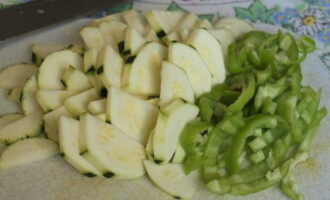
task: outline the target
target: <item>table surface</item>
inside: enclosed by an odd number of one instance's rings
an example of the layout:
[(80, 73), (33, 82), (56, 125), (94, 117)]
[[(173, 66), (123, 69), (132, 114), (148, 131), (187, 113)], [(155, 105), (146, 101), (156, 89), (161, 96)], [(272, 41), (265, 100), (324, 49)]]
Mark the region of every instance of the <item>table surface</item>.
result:
[[(323, 95), (320, 103), (330, 111), (330, 0), (262, 0), (178, 0), (174, 1), (166, 0), (137, 0), (132, 3), (127, 3), (115, 8), (101, 11), (90, 17), (101, 17), (112, 13), (134, 8), (140, 10), (162, 9), (173, 10), (182, 10), (194, 12), (205, 18), (212, 20), (220, 17), (233, 16), (250, 21), (258, 28), (268, 31), (274, 31), (281, 27), (300, 35), (307, 35), (314, 38), (317, 43), (317, 50), (301, 65), (304, 77), (303, 84), (310, 85), (314, 88), (323, 88)], [(41, 200), (102, 199), (145, 200), (149, 199), (156, 200), (171, 199), (150, 183), (146, 177), (135, 180), (122, 180), (88, 179), (82, 176), (58, 157), (10, 170), (0, 171), (0, 200)], [(330, 128), (330, 116), (328, 115), (319, 130), (313, 146), (310, 159), (297, 167), (297, 176), (299, 189), (304, 193), (307, 199), (328, 200), (330, 195), (330, 144), (330, 137), (328, 133)], [(85, 24), (87, 19), (81, 19), (47, 28), (7, 42), (0, 43), (0, 69), (6, 66), (22, 62), (28, 62), (30, 57), (30, 45), (34, 43), (65, 43), (72, 43), (72, 41), (79, 41), (78, 34), (80, 28)], [(194, 199), (199, 200), (223, 199), (227, 200), (231, 199), (276, 200), (284, 198), (277, 189), (272, 189), (246, 197), (238, 198), (230, 196), (218, 197), (200, 189)], [(0, 90), (0, 115), (15, 111), (16, 106), (5, 101)], [(0, 9), (12, 5), (26, 2), (29, 0), (0, 0)]]

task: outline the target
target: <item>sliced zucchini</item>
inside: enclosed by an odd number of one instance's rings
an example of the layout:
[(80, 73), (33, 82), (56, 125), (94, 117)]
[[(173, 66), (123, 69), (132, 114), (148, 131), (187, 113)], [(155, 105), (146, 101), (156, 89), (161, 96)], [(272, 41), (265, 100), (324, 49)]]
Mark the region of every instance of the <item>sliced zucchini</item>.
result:
[(169, 194), (173, 196), (177, 199), (191, 199), (197, 187), (198, 181), (194, 179), (191, 175), (186, 176), (184, 172), (182, 164), (173, 164), (175, 163), (168, 164), (164, 164), (158, 165), (148, 160), (144, 160), (143, 163), (149, 176), (153, 183), (154, 183), (161, 189)]
[(196, 23), (194, 27), (195, 28), (202, 28), (209, 29), (213, 29), (213, 26), (209, 20), (205, 19), (199, 19)]
[(123, 178), (137, 178), (143, 176), (145, 172), (142, 162), (146, 157), (145, 152), (144, 146), (138, 143), (133, 140), (128, 136), (123, 133), (117, 128), (98, 119), (86, 113), (85, 119), (84, 130), (82, 135), (85, 139), (87, 148), (87, 152), (82, 155), (97, 168), (105, 177), (109, 178), (113, 176), (117, 176)]
[(65, 72), (61, 80), (62, 80), (62, 84), (64, 85), (65, 89), (71, 91), (75, 91), (79, 92), (92, 88), (93, 86), (90, 81), (88, 77), (81, 71), (71, 66), (65, 71)]
[(122, 72), (124, 62), (121, 56), (116, 52), (114, 48), (109, 45), (106, 45), (102, 50), (99, 57), (98, 66), (96, 70), (96, 73), (103, 84), (106, 88), (108, 88), (112, 86), (119, 88), (120, 88), (121, 84)]
[(186, 155), (185, 151), (180, 142), (178, 142), (175, 152), (175, 153), (172, 160), (173, 163), (183, 163), (184, 160)]
[(211, 91), (211, 75), (207, 67), (199, 54), (193, 47), (186, 45), (182, 43), (175, 42), (170, 44), (169, 47), (168, 57), (169, 61), (176, 65), (185, 71), (187, 75), (196, 97), (198, 97), (207, 92)]
[(175, 65), (169, 62), (165, 61), (164, 60), (162, 64), (161, 77), (161, 81), (160, 102), (160, 106), (162, 107), (166, 105), (167, 105), (176, 99), (181, 98), (187, 101), (187, 102), (194, 103), (195, 100), (194, 93), (191, 86), (188, 78), (185, 72), (181, 69)]
[(101, 176), (101, 173), (92, 165), (81, 156), (79, 150), (79, 142), (81, 135), (79, 127), (79, 121), (63, 116), (62, 116), (59, 121), (59, 144), (61, 152), (64, 156), (64, 159), (80, 172), (86, 176), (90, 177), (97, 176)]
[(106, 99), (103, 99), (99, 100), (91, 101), (89, 102), (87, 107), (89, 112), (94, 115), (98, 115), (104, 113), (105, 113), (106, 109), (106, 104), (107, 100)]
[(79, 54), (75, 53), (70, 50), (65, 50), (53, 53), (46, 57), (44, 61), (41, 65), (39, 69), (38, 76), (38, 85), (40, 89), (57, 90), (65, 89), (61, 81), (62, 76), (66, 70), (70, 66), (72, 66), (78, 69), (82, 69), (82, 58)]
[(186, 43), (193, 46), (197, 51), (200, 55), (206, 65), (211, 73), (212, 79), (212, 85), (215, 85), (224, 82), (226, 74), (225, 73), (225, 68), (223, 56), (221, 46), (217, 39), (210, 34), (207, 30), (203, 29), (194, 29), (187, 40), (186, 39)]
[(30, 137), (35, 137), (39, 135), (42, 131), (43, 122), (42, 119), (42, 113), (40, 112), (36, 112), (29, 115), (27, 115), (0, 128), (0, 142), (9, 145), (19, 140)]
[(86, 49), (92, 49), (90, 48), (101, 49), (105, 44), (105, 40), (103, 37), (103, 35), (100, 29), (96, 27), (87, 26), (81, 29), (80, 34), (83, 40), (86, 47)]
[(101, 22), (108, 21), (116, 21), (124, 23), (124, 20), (122, 16), (124, 12), (119, 12), (121, 13), (117, 13), (105, 16), (105, 17), (93, 20), (91, 24), (93, 26), (98, 26)]
[(159, 43), (151, 42), (145, 45), (141, 50), (132, 63), (133, 64), (128, 64), (124, 66), (124, 73), (122, 83), (122, 87), (127, 91), (131, 93), (136, 95), (147, 96), (155, 96), (160, 94), (160, 73), (162, 60), (166, 58), (167, 48)]
[(33, 75), (35, 75), (38, 69), (36, 65), (32, 64), (21, 64), (12, 66), (5, 68), (0, 71), (0, 88), (4, 89), (21, 88), (23, 87), (27, 79)]
[(44, 58), (48, 56), (50, 54), (54, 52), (62, 50), (67, 47), (65, 46), (67, 45), (56, 45), (38, 44), (33, 44), (32, 47), (32, 54), (31, 61), (37, 65), (39, 65), (43, 62)]
[(24, 114), (26, 115), (30, 114), (34, 112), (42, 112), (42, 109), (38, 102), (36, 98), (36, 94), (38, 89), (37, 79), (35, 75), (29, 78), (23, 88), (21, 100), (21, 106)]
[(20, 101), (22, 96), (22, 92), (23, 88), (11, 88), (13, 89), (8, 90), (7, 97), (6, 95), (6, 100), (17, 103), (21, 102)]
[(93, 88), (68, 98), (64, 101), (64, 104), (66, 107), (74, 117), (77, 117), (82, 114), (87, 112), (87, 106), (90, 101), (92, 101), (100, 99), (99, 91), (95, 88)]
[(254, 28), (250, 24), (243, 20), (236, 18), (222, 18), (224, 19), (220, 19), (215, 25), (215, 28), (220, 29), (228, 29), (232, 34), (235, 39), (239, 38), (239, 37), (248, 32), (253, 30)]
[(79, 54), (79, 55), (83, 55), (85, 51), (84, 49), (84, 45), (78, 44), (72, 44), (66, 47), (67, 49)]
[(144, 29), (147, 23), (148, 23), (144, 15), (143, 15), (139, 12), (135, 10), (130, 10), (128, 11), (123, 13), (123, 17), (125, 21), (128, 26), (133, 28), (139, 32), (141, 34), (145, 33), (144, 32)]
[(123, 56), (136, 55), (141, 48), (146, 42), (146, 40), (136, 29), (132, 28), (126, 28), (125, 35), (125, 37), (124, 50), (122, 54)]
[(17, 142), (10, 146), (5, 149), (0, 158), (0, 169), (6, 169), (27, 164), (45, 159), (53, 156), (59, 153), (57, 144), (47, 139), (43, 138), (29, 138)]
[(14, 113), (12, 114), (8, 114), (1, 116), (0, 117), (0, 128), (1, 128), (5, 126), (8, 124), (13, 122), (23, 117), (23, 115), (22, 114)]
[(197, 15), (193, 13), (186, 13), (179, 22), (174, 28), (172, 31), (173, 32), (180, 30), (182, 28), (184, 28), (190, 30), (194, 27), (196, 23), (199, 19)]
[(100, 114), (99, 114), (95, 116), (97, 118), (105, 122), (107, 122), (106, 118), (106, 114), (104, 113)]
[(146, 153), (149, 160), (154, 161), (153, 154), (153, 137), (155, 130), (154, 132), (154, 128), (150, 133), (150, 135), (148, 139), (148, 141), (146, 145)]
[(157, 122), (155, 129), (155, 133), (153, 137), (153, 147), (154, 155), (155, 159), (164, 162), (169, 162), (175, 152), (179, 139), (179, 137), (184, 128), (187, 123), (191, 121), (197, 117), (199, 111), (198, 107), (193, 104), (188, 103), (184, 103), (183, 101), (179, 99), (160, 110), (158, 117)]
[(174, 32), (172, 32), (167, 35), (167, 41), (165, 42), (178, 42), (183, 41), (183, 37), (182, 39), (180, 32), (178, 31)]
[(160, 99), (158, 98), (152, 98), (145, 101), (152, 105), (156, 107), (160, 106), (159, 105)]
[(43, 119), (45, 123), (45, 131), (48, 138), (52, 140), (57, 142), (58, 140), (58, 122), (61, 116), (72, 117), (73, 117), (71, 113), (67, 110), (65, 106), (62, 106), (48, 113), (43, 116)]
[(186, 28), (182, 28), (177, 32), (179, 32), (181, 39), (182, 42), (185, 42), (188, 37), (189, 37), (191, 30), (190, 30)]
[(166, 37), (168, 33), (170, 33), (178, 24), (181, 19), (185, 16), (185, 12), (175, 11), (149, 11), (145, 13), (145, 15), (149, 23), (153, 29), (155, 31), (158, 38), (162, 39)]
[(127, 25), (123, 23), (116, 21), (109, 21), (107, 22), (103, 22), (99, 24), (99, 28), (101, 31), (103, 35), (103, 37), (109, 37), (111, 36), (113, 38), (114, 44), (113, 48), (119, 51), (120, 54), (120, 50), (118, 47), (119, 43), (123, 42), (125, 37), (125, 34), (123, 34)]
[(98, 56), (99, 54), (98, 50), (94, 49), (88, 49), (84, 54), (84, 72), (87, 76), (94, 87), (99, 88), (101, 84), (100, 85), (100, 81), (97, 78), (96, 72), (96, 68), (98, 60)]
[(39, 90), (38, 92), (37, 90), (36, 97), (37, 99), (39, 104), (45, 112), (49, 112), (54, 110), (64, 104), (65, 99), (66, 99), (78, 93), (74, 91), (58, 90)]
[(150, 25), (146, 26), (145, 28), (144, 39), (145, 37), (146, 41), (151, 42), (163, 43), (162, 42), (157, 36), (156, 33), (152, 28)]
[(138, 98), (122, 91), (113, 87), (109, 90), (109, 95), (107, 101), (107, 119), (111, 121), (112, 124), (122, 130), (123, 132), (142, 144), (146, 144), (151, 130), (152, 130), (156, 122), (158, 113), (158, 109), (154, 106), (150, 104), (145, 101)]
[(223, 57), (226, 60), (228, 53), (228, 46), (234, 42), (234, 38), (232, 32), (227, 29), (216, 29), (214, 30), (209, 30), (209, 31), (220, 43), (222, 49)]

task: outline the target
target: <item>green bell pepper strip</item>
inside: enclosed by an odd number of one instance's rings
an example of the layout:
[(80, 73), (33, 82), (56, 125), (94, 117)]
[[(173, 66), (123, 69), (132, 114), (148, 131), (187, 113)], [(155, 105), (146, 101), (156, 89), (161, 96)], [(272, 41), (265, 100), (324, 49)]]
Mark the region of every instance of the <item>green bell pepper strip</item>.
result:
[[(300, 49), (303, 45), (303, 48), (305, 48), (306, 52), (309, 53), (313, 52), (315, 49), (316, 48), (315, 41), (311, 38), (307, 36), (301, 36), (298, 42), (298, 45), (300, 42), (300, 45), (298, 47), (300, 46)], [(303, 50), (299, 50), (301, 51)]]
[(301, 84), (302, 78), (301, 69), (299, 65), (295, 66), (295, 69), (291, 76), (291, 93), (295, 96), (299, 98), (300, 96)]
[(261, 60), (257, 52), (258, 51), (252, 50), (250, 51), (249, 51), (247, 55), (249, 62), (255, 66), (260, 66), (261, 64)]
[(236, 101), (236, 100), (239, 96), (241, 93), (241, 92), (229, 90), (225, 90), (224, 93), (225, 94), (221, 97), (220, 102), (224, 103), (225, 105), (229, 105)]
[(188, 174), (192, 171), (200, 167), (202, 163), (203, 153), (206, 140), (206, 136), (210, 130), (211, 128), (210, 124), (208, 123), (197, 120), (188, 124), (183, 131), (180, 137), (180, 142), (186, 153), (186, 158), (184, 162), (184, 170), (186, 174)]
[(260, 70), (256, 72), (257, 85), (261, 85), (265, 83), (270, 80), (270, 79), (272, 75), (272, 70), (271, 66), (269, 66), (264, 70)]
[(274, 103), (272, 99), (268, 97), (269, 98), (266, 98), (262, 107), (261, 113), (266, 114), (274, 114), (277, 108), (277, 104), (275, 102)]
[(214, 86), (213, 86), (210, 92), (207, 93), (202, 96), (204, 96), (210, 99), (215, 101), (219, 101), (222, 96), (223, 96), (225, 91), (228, 87), (226, 84), (218, 84)]
[(237, 52), (237, 47), (235, 43), (232, 43), (228, 48), (228, 57), (227, 62), (228, 62), (227, 66), (227, 70), (232, 74), (237, 74), (247, 72), (251, 69), (249, 66), (244, 65), (243, 61), (246, 60), (246, 55), (243, 54), (247, 54), (248, 50), (244, 50), (243, 52)]
[(271, 152), (267, 159), (268, 165), (271, 167), (269, 168), (273, 168), (277, 166), (282, 163), (289, 149), (292, 144), (292, 136), (291, 134), (287, 134), (278, 139), (274, 141)]
[(292, 173), (294, 172), (289, 171), (287, 175), (281, 180), (280, 187), (281, 191), (291, 199), (294, 200), (303, 200), (303, 196), (297, 191), (297, 188), (295, 178)]
[(231, 185), (227, 183), (227, 182), (220, 179), (216, 179), (209, 181), (206, 185), (207, 189), (212, 192), (219, 195), (222, 195), (227, 193), (230, 192), (231, 188)]
[(250, 100), (254, 95), (256, 89), (256, 85), (254, 76), (252, 74), (248, 74), (246, 75), (247, 81), (247, 86), (243, 88), (241, 95), (239, 96), (237, 100), (228, 107), (228, 110), (232, 112), (236, 112), (241, 111), (244, 107)]
[(205, 121), (209, 122), (210, 121), (212, 117), (217, 104), (217, 101), (210, 99), (204, 96), (202, 96), (199, 101), (199, 104), (198, 104), (200, 111), (200, 115), (202, 120)]
[(309, 151), (312, 140), (315, 134), (317, 128), (319, 127), (320, 123), (322, 120), (327, 114), (327, 110), (324, 108), (321, 109), (315, 113), (315, 115), (312, 120), (310, 124), (308, 126), (304, 136), (304, 140), (301, 143), (299, 147), (299, 152), (305, 152)]
[(269, 115), (259, 114), (260, 115), (255, 115), (250, 118), (249, 119), (246, 125), (235, 135), (229, 148), (228, 150), (227, 167), (226, 165), (227, 172), (231, 175), (236, 173), (240, 170), (239, 157), (242, 152), (246, 142), (247, 137), (248, 137), (253, 134), (256, 128), (273, 128), (277, 126), (278, 122), (278, 117), (273, 115)]

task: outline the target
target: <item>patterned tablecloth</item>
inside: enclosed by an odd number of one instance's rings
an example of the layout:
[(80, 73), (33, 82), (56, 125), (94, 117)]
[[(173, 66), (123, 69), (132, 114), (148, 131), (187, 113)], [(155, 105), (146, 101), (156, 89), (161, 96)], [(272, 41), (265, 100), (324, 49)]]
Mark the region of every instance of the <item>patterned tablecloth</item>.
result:
[[(330, 0), (174, 0), (136, 0), (132, 3), (127, 3), (111, 9), (101, 11), (89, 17), (100, 17), (113, 13), (134, 8), (140, 10), (162, 9), (190, 11), (196, 13), (201, 17), (212, 20), (227, 16), (234, 16), (251, 22), (257, 27), (268, 31), (282, 28), (293, 32), (298, 35), (307, 35), (314, 38), (317, 43), (317, 49), (302, 65), (304, 77), (303, 83), (311, 85), (315, 88), (323, 88), (323, 93), (321, 102), (330, 112)], [(64, 165), (62, 159), (54, 158), (40, 164), (32, 164), (30, 168), (26, 167), (11, 171), (0, 171), (0, 200), (44, 200), (47, 195), (47, 200), (96, 199), (100, 200), (111, 199), (129, 200), (150, 199), (168, 199), (144, 178), (137, 180), (130, 180), (129, 185), (119, 179), (114, 182), (95, 179), (88, 180), (76, 173), (72, 173), (73, 169)], [(330, 115), (328, 115), (319, 130), (314, 145), (310, 160), (297, 167), (299, 187), (308, 199), (329, 200), (330, 160), (330, 137), (329, 133), (330, 127)], [(0, 45), (0, 68), (14, 63), (27, 62), (30, 58), (30, 45), (34, 42), (57, 42), (66, 39), (71, 42), (72, 37), (78, 36), (78, 31), (86, 21), (77, 23), (71, 22), (65, 25), (43, 29), (36, 34), (29, 34), (25, 37), (13, 40), (8, 44)], [(230, 200), (234, 199), (263, 200), (276, 200), (284, 198), (273, 189), (271, 194), (268, 190), (255, 196), (251, 195), (242, 198), (229, 196), (220, 197), (206, 193), (199, 193), (193, 200), (213, 200), (218, 199)], [(31, 0), (0, 0), (0, 9), (10, 6), (26, 2)], [(0, 114), (11, 111), (0, 95)]]
[[(330, 69), (330, 0), (178, 0), (174, 1), (168, 0), (136, 0), (132, 3), (127, 3), (117, 7), (99, 12), (92, 17), (99, 17), (116, 12), (134, 8), (142, 10), (155, 9), (180, 10), (191, 11), (197, 13), (202, 17), (208, 19), (214, 19), (229, 16), (233, 16), (250, 21), (254, 23), (261, 23), (280, 26), (296, 33), (299, 35), (307, 35), (316, 39), (318, 48), (316, 54), (322, 62), (326, 68)], [(17, 4), (23, 3), (32, 0), (0, 0), (0, 9)]]

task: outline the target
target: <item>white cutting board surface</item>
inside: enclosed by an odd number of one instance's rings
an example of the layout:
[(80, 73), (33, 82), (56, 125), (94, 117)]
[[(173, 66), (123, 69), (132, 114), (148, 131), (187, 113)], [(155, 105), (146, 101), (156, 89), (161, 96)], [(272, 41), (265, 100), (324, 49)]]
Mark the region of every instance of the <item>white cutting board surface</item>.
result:
[[(0, 171), (0, 200), (116, 200), (157, 200), (174, 199), (161, 191), (149, 181), (148, 177), (132, 180), (119, 180), (100, 178), (87, 178), (81, 175), (61, 158), (61, 157), (57, 156), (52, 158), (24, 166), (18, 167), (13, 169)], [(305, 195), (306, 199), (315, 200), (330, 200), (330, 131), (329, 114), (323, 121), (321, 126), (314, 141), (310, 159), (296, 168), (296, 172), (299, 189)], [(79, 29), (89, 21), (85, 19), (79, 19), (29, 34), (21, 38), (15, 39), (0, 43), (0, 69), (12, 64), (30, 61), (31, 52), (30, 48), (32, 43), (51, 44), (64, 44), (81, 43), (79, 36)], [(321, 101), (321, 105), (326, 106), (330, 112), (330, 74), (315, 55), (310, 55), (308, 59), (302, 64), (304, 78), (303, 83), (310, 85), (314, 88), (323, 87), (323, 93)], [(265, 191), (255, 194), (243, 197), (235, 197), (228, 195), (220, 197), (209, 193), (201, 186), (197, 191), (193, 199), (198, 200), (213, 200), (217, 199), (234, 200), (273, 200), (286, 199), (277, 188), (271, 188)], [(4, 96), (5, 92), (0, 90), (0, 115), (20, 111), (16, 105), (5, 100)], [(274, 31), (275, 27), (260, 25), (255, 25), (265, 30)]]

